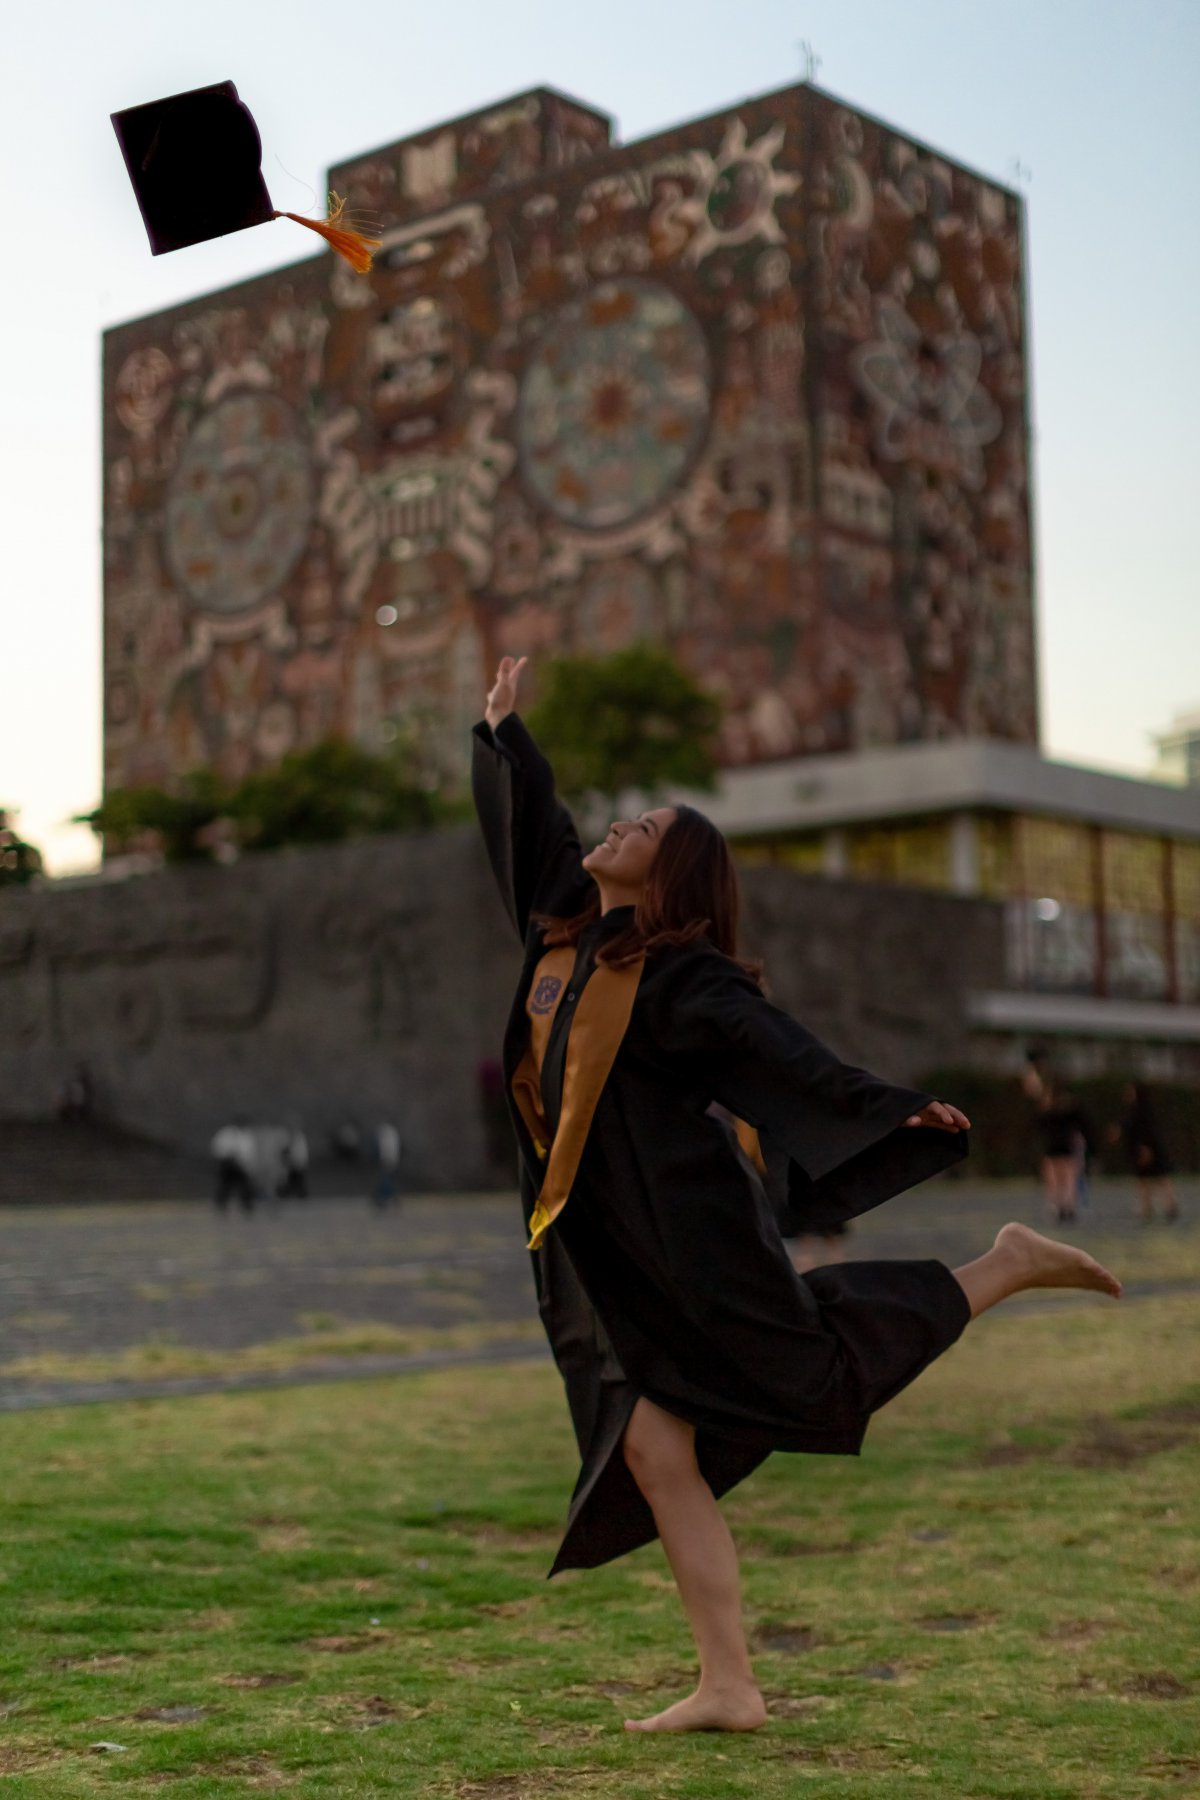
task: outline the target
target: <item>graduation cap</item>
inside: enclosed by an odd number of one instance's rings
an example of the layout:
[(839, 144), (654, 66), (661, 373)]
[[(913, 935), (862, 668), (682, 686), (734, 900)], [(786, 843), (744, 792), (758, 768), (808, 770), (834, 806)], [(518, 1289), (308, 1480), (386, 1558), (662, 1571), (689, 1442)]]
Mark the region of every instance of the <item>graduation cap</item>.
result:
[(257, 127), (231, 80), (131, 108), (111, 115), (154, 256), (285, 217), (320, 233), (359, 273), (367, 272), (380, 241), (353, 229), (345, 218), (345, 202), (331, 193), (328, 218), (317, 220), (274, 209), (261, 172), (262, 147)]

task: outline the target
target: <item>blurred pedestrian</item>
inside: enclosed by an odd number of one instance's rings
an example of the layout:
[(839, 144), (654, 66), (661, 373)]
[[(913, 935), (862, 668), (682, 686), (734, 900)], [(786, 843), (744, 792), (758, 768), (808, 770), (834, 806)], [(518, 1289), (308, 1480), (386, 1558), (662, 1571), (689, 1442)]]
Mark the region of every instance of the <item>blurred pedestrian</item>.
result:
[(402, 1149), (400, 1133), (393, 1123), (385, 1121), (377, 1125), (375, 1133), (375, 1155), (377, 1175), (373, 1196), (374, 1205), (381, 1210), (399, 1198), (399, 1172)]
[(1147, 1086), (1139, 1081), (1126, 1084), (1122, 1097), (1124, 1112), (1120, 1125), (1114, 1128), (1113, 1135), (1121, 1138), (1137, 1184), (1139, 1215), (1144, 1222), (1151, 1222), (1155, 1215), (1155, 1195), (1161, 1199), (1164, 1219), (1171, 1223), (1179, 1217), (1179, 1204), (1172, 1180), (1172, 1170), (1158, 1126), (1151, 1094)]
[(281, 1172), (277, 1190), (279, 1198), (308, 1198), (309, 1149), (306, 1136), (298, 1121), (293, 1121), (286, 1127), (280, 1150)]
[(1023, 1075), (1024, 1090), (1038, 1103), (1037, 1129), (1042, 1143), (1041, 1173), (1046, 1203), (1053, 1217), (1060, 1223), (1074, 1223), (1078, 1217), (1080, 1163), (1081, 1145), (1084, 1157), (1094, 1141), (1091, 1127), (1068, 1087), (1056, 1078), (1044, 1075), (1032, 1058)]
[(94, 1115), (94, 1086), (87, 1063), (79, 1062), (60, 1090), (56, 1108), (59, 1119), (65, 1122), (89, 1122)]
[(247, 1214), (253, 1209), (256, 1193), (254, 1175), (255, 1143), (248, 1119), (243, 1115), (237, 1115), (230, 1123), (220, 1128), (212, 1139), (210, 1149), (216, 1164), (216, 1184), (215, 1203), (222, 1212), (227, 1211), (230, 1199), (236, 1199)]
[(362, 1152), (362, 1135), (357, 1121), (348, 1115), (340, 1121), (331, 1134), (331, 1143), (334, 1156), (340, 1162), (347, 1164), (356, 1164), (360, 1161)]

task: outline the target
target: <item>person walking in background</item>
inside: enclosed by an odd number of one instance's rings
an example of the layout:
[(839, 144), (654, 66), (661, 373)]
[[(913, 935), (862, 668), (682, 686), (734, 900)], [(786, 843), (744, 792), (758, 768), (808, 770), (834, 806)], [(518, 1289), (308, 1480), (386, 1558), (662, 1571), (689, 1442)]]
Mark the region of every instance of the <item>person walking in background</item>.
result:
[(1078, 1216), (1081, 1147), (1085, 1157), (1092, 1141), (1091, 1128), (1069, 1089), (1055, 1078), (1045, 1077), (1032, 1057), (1021, 1078), (1025, 1091), (1038, 1105), (1037, 1128), (1042, 1144), (1041, 1172), (1046, 1203), (1053, 1218), (1060, 1223), (1075, 1223)]
[(219, 1129), (212, 1139), (210, 1149), (216, 1164), (216, 1182), (215, 1203), (222, 1212), (227, 1211), (231, 1199), (237, 1200), (245, 1212), (252, 1211), (255, 1198), (254, 1166), (255, 1146), (248, 1119), (243, 1115), (237, 1115), (231, 1122)]
[(306, 1136), (298, 1121), (292, 1120), (286, 1128), (280, 1150), (281, 1174), (277, 1191), (279, 1198), (309, 1198), (308, 1182), (309, 1150)]
[(400, 1134), (396, 1126), (387, 1120), (377, 1124), (375, 1135), (375, 1157), (377, 1174), (373, 1197), (374, 1205), (381, 1210), (397, 1200), (399, 1195), (399, 1174), (402, 1146)]
[(1179, 1217), (1179, 1204), (1171, 1177), (1172, 1171), (1158, 1126), (1151, 1095), (1146, 1085), (1140, 1082), (1130, 1082), (1123, 1091), (1124, 1116), (1120, 1124), (1111, 1128), (1110, 1137), (1122, 1139), (1129, 1163), (1137, 1184), (1139, 1215), (1144, 1222), (1151, 1222), (1155, 1215), (1155, 1195), (1162, 1200), (1164, 1219), (1171, 1223)]

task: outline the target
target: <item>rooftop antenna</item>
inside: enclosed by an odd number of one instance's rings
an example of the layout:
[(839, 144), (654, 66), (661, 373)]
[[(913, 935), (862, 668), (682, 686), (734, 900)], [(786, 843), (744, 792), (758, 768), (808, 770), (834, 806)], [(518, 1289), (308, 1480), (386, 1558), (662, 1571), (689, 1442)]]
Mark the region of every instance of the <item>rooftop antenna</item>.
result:
[(1033, 170), (1022, 162), (1016, 155), (1010, 159), (1008, 166), (1008, 173), (1013, 184), (1027, 189), (1031, 184), (1033, 177)]
[(818, 56), (809, 40), (800, 40), (798, 46), (803, 62), (802, 84), (809, 85), (814, 83), (822, 59)]

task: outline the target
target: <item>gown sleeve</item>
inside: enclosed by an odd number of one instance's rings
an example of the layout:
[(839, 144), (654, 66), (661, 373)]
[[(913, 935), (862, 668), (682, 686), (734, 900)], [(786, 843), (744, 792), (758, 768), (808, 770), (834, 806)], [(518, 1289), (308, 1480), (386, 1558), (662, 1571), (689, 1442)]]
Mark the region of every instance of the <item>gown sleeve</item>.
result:
[(510, 712), (494, 729), (482, 721), (473, 730), (472, 792), (490, 862), (507, 912), (523, 940), (533, 913), (567, 917), (580, 910), (595, 885), (582, 866), (581, 846), (572, 817), (556, 794), (552, 769), (518, 715)]
[(663, 985), (655, 1024), (659, 1047), (703, 1097), (713, 1099), (758, 1129), (768, 1163), (786, 1161), (787, 1213), (801, 1231), (807, 1214), (826, 1223), (850, 1219), (956, 1163), (968, 1153), (968, 1134), (903, 1124), (934, 1097), (892, 1084), (842, 1061), (815, 1036), (764, 997), (754, 981), (727, 958), (707, 948), (681, 959), (679, 974)]

